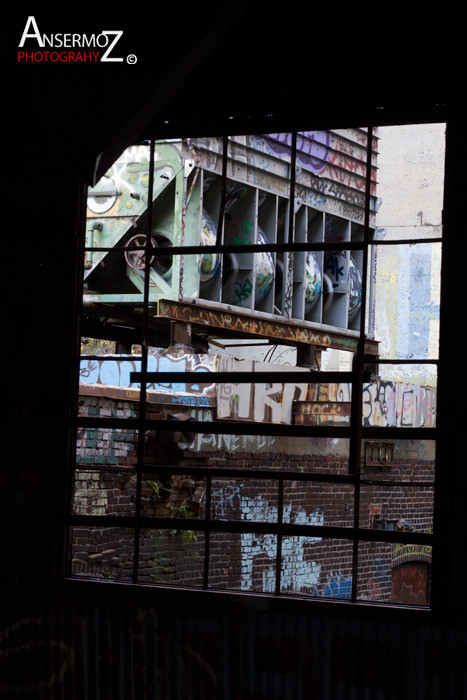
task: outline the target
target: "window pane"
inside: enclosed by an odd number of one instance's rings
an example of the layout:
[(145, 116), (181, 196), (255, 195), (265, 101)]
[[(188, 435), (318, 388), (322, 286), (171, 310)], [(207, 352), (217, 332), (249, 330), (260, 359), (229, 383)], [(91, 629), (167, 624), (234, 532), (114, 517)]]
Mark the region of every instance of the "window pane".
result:
[(70, 534), (71, 556), (71, 571), (72, 575), (82, 576), (101, 579), (131, 580), (133, 568), (134, 533), (132, 529), (109, 527), (81, 526), (72, 528)]
[(433, 532), (433, 507), (434, 491), (433, 487), (379, 486), (370, 486), (362, 485), (360, 492), (360, 527), (393, 531), (418, 532)]
[(275, 593), (276, 570), (277, 538), (274, 534), (242, 533), (228, 533), (212, 532), (210, 539), (209, 587), (223, 589), (247, 591), (259, 593)]
[(431, 547), (420, 545), (405, 545), (397, 543), (362, 542), (359, 545), (359, 567), (357, 587), (357, 599), (378, 602), (393, 603), (407, 605), (430, 605)]
[(446, 124), (413, 124), (395, 126), (379, 127), (378, 158), (378, 208), (376, 217), (378, 229), (377, 239), (425, 239), (441, 236), (441, 218), (443, 205), (445, 144)]
[(144, 144), (128, 148), (88, 194), (85, 246), (84, 294), (83, 298), (85, 313), (100, 304), (139, 304), (143, 301), (146, 257), (150, 260), (149, 281), (149, 298), (153, 300), (170, 291), (174, 284), (180, 262), (154, 253), (154, 249), (179, 243), (181, 212), (177, 206), (177, 188), (181, 190), (184, 172), (179, 142), (160, 141), (155, 146), (154, 183), (152, 210), (153, 225), (149, 241), (149, 254), (140, 249), (146, 245), (150, 178), (149, 168), (150, 154), (149, 144)]
[(135, 512), (136, 488), (136, 475), (129, 472), (120, 471), (116, 472), (109, 472), (102, 470), (80, 470), (75, 471), (73, 502), (73, 512), (79, 515), (102, 515), (133, 516)]
[[(76, 463), (77, 467), (113, 468), (135, 470), (137, 461), (136, 451), (137, 437), (137, 431), (113, 428), (79, 427), (77, 432), (76, 449)], [(98, 417), (105, 418), (112, 416), (114, 412), (124, 417), (132, 409), (123, 402), (117, 408), (114, 401), (102, 399), (98, 402), (91, 400), (80, 405), (79, 416)]]
[(348, 473), (348, 458), (349, 440), (338, 438), (325, 438), (240, 435), (205, 434), (197, 434), (192, 450), (200, 464), (241, 468), (252, 468), (260, 470), (284, 470), (315, 473), (344, 474)]
[(165, 470), (153, 473), (145, 473), (142, 483), (141, 515), (145, 517), (194, 519), (195, 518), (204, 519), (205, 515), (206, 489), (206, 478), (193, 473), (189, 474), (180, 474), (168, 472)]
[(201, 587), (203, 583), (204, 551), (204, 533), (196, 530), (188, 529), (153, 530), (143, 529), (140, 536), (139, 555), (139, 567), (138, 578), (139, 582), (172, 585)]
[(367, 369), (373, 373), (373, 379), (369, 382), (364, 382), (362, 399), (363, 405), (363, 425), (369, 427), (407, 427), (432, 428), (436, 426), (437, 397), (437, 369), (435, 364), (387, 364), (383, 361), (377, 365), (367, 365)]
[(382, 358), (395, 359), (438, 359), (439, 329), (441, 243), (417, 243), (412, 245), (376, 245), (375, 302), (375, 336), (380, 343), (380, 354)]
[(283, 521), (287, 523), (319, 525), (328, 526), (353, 527), (353, 504), (354, 489), (353, 485), (343, 484), (336, 484), (316, 483), (295, 480), (297, 481), (284, 481), (284, 494)]
[(277, 522), (278, 514), (278, 508), (277, 504), (278, 492), (277, 482), (269, 479), (251, 479), (247, 478), (225, 479), (213, 478), (211, 490), (211, 518), (221, 520), (244, 520), (254, 522)]
[(419, 484), (433, 484), (435, 476), (435, 441), (421, 440), (364, 440), (362, 444), (362, 454), (361, 477), (364, 482), (374, 480), (385, 483), (398, 482), (407, 483), (411, 482)]
[(329, 598), (350, 599), (351, 595), (352, 569), (352, 542), (345, 540), (323, 539), (319, 537), (285, 537), (282, 542), (281, 592), (288, 594), (306, 595)]

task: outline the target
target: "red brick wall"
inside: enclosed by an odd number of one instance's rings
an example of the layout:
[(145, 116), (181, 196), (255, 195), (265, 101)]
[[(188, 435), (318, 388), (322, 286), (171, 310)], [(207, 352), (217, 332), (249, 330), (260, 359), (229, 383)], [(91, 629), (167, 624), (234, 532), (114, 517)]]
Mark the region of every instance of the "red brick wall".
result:
[[(340, 441), (273, 439), (270, 446), (264, 438), (246, 437), (227, 443), (222, 451), (222, 437), (196, 439), (193, 448), (182, 450), (161, 441), (155, 433), (148, 433), (145, 445), (145, 462), (155, 464), (174, 464), (174, 474), (146, 473), (142, 483), (142, 515), (151, 518), (177, 516), (203, 519), (205, 515), (205, 479), (196, 475), (196, 466), (260, 468), (327, 474), (346, 474), (348, 469), (346, 454), (347, 445)], [(74, 510), (77, 514), (134, 516), (136, 503), (136, 431), (82, 430), (78, 436)], [(309, 537), (287, 537), (282, 540), (282, 593), (349, 598), (352, 576), (352, 540), (326, 539), (314, 535)], [(277, 539), (273, 534), (245, 534), (212, 532), (210, 538), (210, 587), (262, 592), (274, 592)], [(205, 533), (195, 529), (163, 530), (142, 528), (139, 546), (139, 576), (141, 581), (171, 585), (202, 586)], [(433, 490), (428, 485), (412, 486), (361, 485), (359, 527), (375, 527), (379, 519), (391, 527), (408, 526), (420, 533), (432, 528)], [(133, 565), (133, 532), (125, 528), (90, 528), (78, 527), (71, 533), (72, 570), (75, 575), (131, 580)], [(286, 523), (353, 527), (353, 485), (284, 480), (283, 516)], [(273, 479), (213, 478), (211, 517), (226, 520), (274, 522), (277, 517), (278, 485)], [(359, 548), (358, 598), (366, 600), (389, 601), (392, 596), (392, 572), (396, 551), (396, 544), (361, 542)], [(390, 483), (394, 481), (426, 484), (433, 479), (433, 456), (429, 444), (396, 443), (392, 463), (383, 467), (362, 465), (362, 478)], [(82, 397), (80, 410), (83, 415), (135, 416), (134, 403), (95, 397)], [(193, 475), (177, 475), (177, 465), (193, 466)]]

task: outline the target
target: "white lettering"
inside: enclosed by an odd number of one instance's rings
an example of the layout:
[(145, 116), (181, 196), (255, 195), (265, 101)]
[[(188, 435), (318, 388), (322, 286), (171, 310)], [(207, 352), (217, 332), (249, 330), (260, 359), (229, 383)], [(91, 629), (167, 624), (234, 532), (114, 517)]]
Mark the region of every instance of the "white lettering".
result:
[(93, 34), (90, 35), (73, 33), (41, 35), (36, 21), (34, 16), (29, 16), (27, 20), (19, 43), (19, 47), (23, 47), (27, 39), (35, 39), (38, 45), (42, 48), (46, 46), (53, 47), (93, 47), (98, 46), (102, 48), (107, 47), (107, 49), (100, 60), (107, 62), (123, 62), (124, 58), (111, 56), (109, 55), (123, 34), (123, 30), (104, 30), (99, 35)]
[(115, 35), (113, 42), (109, 46), (107, 50), (103, 55), (101, 59), (102, 62), (123, 62), (124, 58), (108, 57), (110, 52), (116, 44), (121, 37), (124, 31), (118, 30), (104, 30), (102, 33), (107, 36), (108, 35)]
[(82, 38), (82, 44), (80, 44), (84, 47), (95, 46), (96, 44), (96, 38), (94, 34), (92, 34), (89, 38), (87, 35), (83, 35)]
[[(38, 26), (34, 16), (29, 16), (24, 29), (19, 45), (19, 47), (23, 47), (24, 43), (27, 38), (35, 38), (42, 49), (44, 47), (44, 43), (42, 38), (39, 32)], [(32, 33), (28, 33), (31, 25), (33, 26), (34, 32)]]
[[(106, 33), (101, 33), (103, 34), (98, 35), (96, 39), (96, 42), (98, 46), (102, 48), (103, 47), (107, 46), (108, 42), (108, 37), (104, 34)], [(104, 43), (100, 43), (100, 40), (102, 36), (104, 39)]]

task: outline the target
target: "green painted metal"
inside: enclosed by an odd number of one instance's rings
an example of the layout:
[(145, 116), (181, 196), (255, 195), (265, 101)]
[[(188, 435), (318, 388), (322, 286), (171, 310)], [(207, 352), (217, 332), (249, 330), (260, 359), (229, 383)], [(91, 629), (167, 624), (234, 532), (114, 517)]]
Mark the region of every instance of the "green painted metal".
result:
[[(322, 164), (298, 162), (291, 226), (289, 222), (290, 200), (290, 157), (274, 149), (285, 147), (282, 135), (230, 137), (228, 141), (227, 184), (222, 241), (227, 244), (244, 244), (245, 252), (220, 255), (211, 278), (203, 275), (208, 257), (201, 254), (152, 256), (149, 274), (149, 302), (152, 306), (161, 300), (215, 304), (221, 312), (231, 309), (252, 318), (265, 313), (277, 324), (298, 320), (335, 331), (339, 346), (355, 347), (353, 337), (347, 344), (343, 338), (359, 330), (359, 317), (350, 313), (350, 273), (362, 265), (362, 251), (354, 251), (352, 261), (348, 250), (333, 254), (331, 269), (324, 253), (316, 252), (315, 263), (324, 275), (318, 297), (311, 307), (307, 291), (313, 273), (306, 252), (265, 254), (248, 252), (248, 245), (258, 242), (285, 243), (293, 236), (293, 241), (303, 243), (360, 242), (363, 235), (362, 165), (366, 149), (360, 129), (337, 132), (320, 132), (315, 143), (309, 136), (306, 148), (314, 148), (323, 158)], [(223, 160), (221, 138), (200, 138), (189, 140), (160, 141), (155, 144), (153, 202), (149, 202), (149, 144), (128, 148), (88, 195), (84, 296), (84, 305), (141, 305), (144, 292), (144, 255), (130, 246), (145, 246), (147, 231), (148, 209), (151, 205), (151, 244), (159, 250), (165, 246), (194, 246), (214, 242), (221, 209)], [(356, 154), (353, 158), (343, 156), (350, 143)], [(304, 137), (298, 159), (311, 155), (305, 153)]]

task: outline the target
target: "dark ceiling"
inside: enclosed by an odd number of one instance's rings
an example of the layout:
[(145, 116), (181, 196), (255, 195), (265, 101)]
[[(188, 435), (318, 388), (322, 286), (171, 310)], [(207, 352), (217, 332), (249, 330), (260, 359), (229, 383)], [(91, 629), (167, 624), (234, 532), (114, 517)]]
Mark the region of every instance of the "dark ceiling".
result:
[[(291, 123), (318, 126), (334, 121), (334, 126), (373, 118), (396, 122), (400, 113), (415, 121), (424, 113), (436, 119), (436, 105), (455, 100), (463, 51), (459, 21), (438, 4), (424, 4), (420, 14), (391, 4), (351, 4), (345, 8), (330, 3), (317, 8), (315, 3), (198, 3), (167, 4), (159, 3), (123, 6), (101, 4), (89, 11), (82, 8), (71, 13), (21, 7), (3, 29), (3, 62), (7, 67), (10, 91), (4, 104), (11, 124), (7, 139), (28, 142), (28, 152), (41, 154), (46, 146), (60, 152), (60, 143), (80, 174), (90, 178), (96, 156), (113, 144), (118, 150), (124, 143), (153, 133), (174, 135), (178, 131), (222, 131), (235, 123), (236, 130), (254, 130), (259, 118), (268, 113), (272, 130), (290, 127)], [(29, 14), (34, 14), (41, 33), (98, 33), (104, 29), (123, 29), (118, 55), (136, 54), (138, 63), (76, 64), (17, 63), (18, 43)]]

